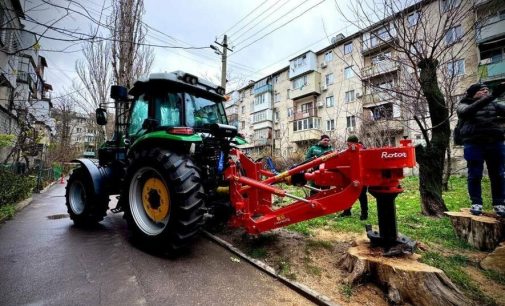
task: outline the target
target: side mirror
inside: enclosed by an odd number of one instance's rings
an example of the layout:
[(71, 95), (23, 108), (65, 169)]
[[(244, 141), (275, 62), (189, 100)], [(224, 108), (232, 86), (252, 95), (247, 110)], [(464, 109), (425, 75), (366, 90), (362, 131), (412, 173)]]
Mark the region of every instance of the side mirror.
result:
[(112, 85), (110, 89), (110, 95), (112, 99), (117, 100), (126, 100), (128, 97), (128, 91), (126, 87), (118, 85)]
[(107, 124), (107, 120), (106, 109), (102, 108), (97, 108), (96, 111), (96, 121), (98, 125), (105, 125)]

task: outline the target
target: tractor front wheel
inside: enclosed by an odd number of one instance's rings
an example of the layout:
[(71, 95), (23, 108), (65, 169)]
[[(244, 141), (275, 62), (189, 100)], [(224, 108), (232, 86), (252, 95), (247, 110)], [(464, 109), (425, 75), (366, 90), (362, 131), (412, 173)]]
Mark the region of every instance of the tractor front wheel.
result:
[(84, 168), (78, 168), (72, 172), (68, 181), (66, 188), (66, 204), (69, 215), (76, 225), (83, 226), (90, 226), (102, 221), (108, 208), (109, 197), (95, 194), (92, 180)]
[(165, 150), (156, 149), (152, 150), (145, 150), (135, 153), (128, 171), (127, 183), (121, 196), (129, 201), (125, 206), (125, 217), (133, 234), (143, 242), (160, 249), (174, 250), (184, 246), (199, 232), (203, 222), (203, 188), (200, 182), (200, 176), (192, 161), (187, 156)]

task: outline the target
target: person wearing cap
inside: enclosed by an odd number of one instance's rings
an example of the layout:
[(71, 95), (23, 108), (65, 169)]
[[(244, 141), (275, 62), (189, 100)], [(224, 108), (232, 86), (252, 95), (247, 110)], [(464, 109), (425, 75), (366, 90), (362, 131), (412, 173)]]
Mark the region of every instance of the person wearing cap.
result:
[(491, 184), (492, 202), (494, 210), (498, 216), (505, 218), (505, 103), (494, 101), (505, 92), (505, 82), (501, 82), (489, 95), (489, 88), (484, 84), (473, 84), (467, 90), (466, 95), (460, 102), (457, 108), (457, 113), (461, 126), (460, 132), (464, 147), (464, 157), (467, 162), (468, 173), (467, 182), (468, 191), (471, 202), (470, 212), (475, 215), (481, 215), (483, 205), (481, 184), (484, 162), (486, 163)]
[[(316, 144), (310, 147), (307, 152), (305, 156), (306, 160), (318, 157), (329, 151), (330, 151), (334, 150), (330, 144), (330, 138), (328, 135), (324, 134), (320, 137), (320, 141)], [(329, 187), (324, 187), (316, 185), (312, 182), (311, 181), (311, 186), (315, 188), (322, 189), (326, 189)], [(311, 195), (312, 195), (318, 192), (315, 191), (311, 189), (310, 194)]]
[[(368, 188), (367, 186), (363, 186), (362, 190), (359, 197), (360, 207), (361, 209), (360, 220), (367, 220), (368, 216), (368, 201), (367, 194)], [(355, 135), (350, 135), (347, 139), (348, 144), (349, 143), (358, 143), (362, 145), (363, 145), (359, 140), (359, 138)], [(351, 216), (351, 208), (348, 209), (343, 211), (340, 215), (342, 217)], [(364, 145), (363, 148), (365, 148)]]

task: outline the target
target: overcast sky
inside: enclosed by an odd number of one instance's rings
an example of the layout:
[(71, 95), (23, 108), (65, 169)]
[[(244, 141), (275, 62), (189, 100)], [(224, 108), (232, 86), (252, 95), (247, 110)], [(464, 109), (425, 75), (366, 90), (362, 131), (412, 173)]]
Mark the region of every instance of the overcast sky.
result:
[[(147, 43), (158, 45), (169, 45), (201, 47), (207, 47), (216, 40), (221, 41), (224, 33), (228, 34), (230, 47), (234, 50), (229, 52), (228, 71), (234, 76), (243, 80), (257, 79), (288, 65), (288, 60), (308, 49), (316, 51), (328, 45), (331, 37), (339, 33), (349, 35), (356, 31), (339, 14), (336, 5), (337, 0), (243, 0), (238, 1), (224, 0), (187, 0), (181, 1), (165, 0), (145, 0), (145, 12), (143, 21), (156, 30), (149, 30)], [(163, 48), (155, 48), (155, 61), (151, 72), (162, 72), (181, 70), (219, 82), (221, 67), (221, 57), (211, 49), (186, 51)], [(74, 70), (75, 61), (81, 57), (80, 45), (43, 39), (41, 55), (46, 57), (48, 64), (46, 79), (54, 88), (53, 96), (62, 95), (76, 77)], [(46, 24), (58, 21), (53, 25), (81, 32), (89, 32), (91, 22), (75, 13), (71, 13), (64, 17), (63, 11), (44, 4), (40, 1), (48, 1), (68, 5), (68, 0), (24, 0), (28, 16)], [(104, 2), (97, 0), (78, 0), (96, 19), (103, 18), (110, 12), (110, 0)], [(47, 50), (60, 50), (65, 47), (72, 53), (52, 52)], [(338, 0), (338, 4), (343, 8), (347, 7), (346, 1)], [(82, 11), (78, 6), (71, 4), (71, 8)], [(29, 24), (28, 28), (41, 30)], [(261, 39), (260, 38), (272, 30), (272, 33)], [(227, 89), (234, 87), (232, 82)], [(283, 24), (287, 24), (274, 31)]]

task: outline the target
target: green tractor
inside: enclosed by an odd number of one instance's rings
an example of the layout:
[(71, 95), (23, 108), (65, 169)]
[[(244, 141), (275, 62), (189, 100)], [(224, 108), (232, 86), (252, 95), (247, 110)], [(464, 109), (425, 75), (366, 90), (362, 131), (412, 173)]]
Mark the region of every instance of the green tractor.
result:
[[(133, 235), (154, 246), (169, 249), (184, 247), (199, 231), (207, 218), (218, 216), (223, 219), (233, 213), (227, 197), (219, 195), (218, 188), (225, 183), (222, 178), (224, 164), (231, 146), (245, 142), (237, 134), (237, 128), (228, 124), (223, 104), (224, 89), (189, 74), (179, 71), (171, 73), (158, 73), (137, 81), (129, 92), (123, 86), (111, 86), (111, 96), (114, 100), (115, 116), (115, 129), (113, 138), (99, 149), (98, 160), (78, 159), (79, 167), (73, 171), (68, 181), (66, 193), (66, 204), (70, 217), (76, 225), (88, 226), (102, 221), (109, 207), (109, 196), (118, 194), (118, 204), (111, 212), (122, 212)], [(96, 113), (98, 125), (107, 124), (105, 108), (99, 108)]]

